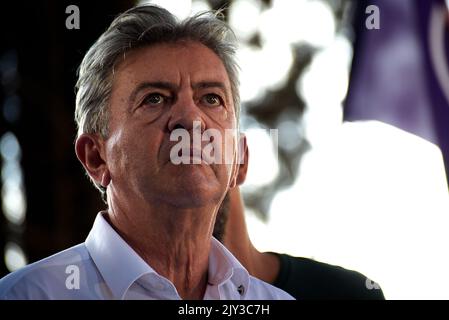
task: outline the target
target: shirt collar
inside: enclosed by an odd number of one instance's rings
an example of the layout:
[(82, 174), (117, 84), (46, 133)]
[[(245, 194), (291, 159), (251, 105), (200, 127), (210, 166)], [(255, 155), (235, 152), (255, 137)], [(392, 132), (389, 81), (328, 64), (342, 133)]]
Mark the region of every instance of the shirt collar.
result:
[(100, 212), (97, 216), (90, 232), (85, 242), (85, 244), (94, 262), (116, 299), (123, 299), (127, 291), (132, 284), (143, 275), (156, 272), (132, 249), (108, 223), (103, 216), (103, 212)]
[[(99, 271), (116, 299), (123, 299), (126, 293), (133, 283), (144, 275), (153, 274), (159, 276), (156, 271), (147, 264), (120, 236), (109, 224), (103, 216), (104, 212), (100, 212), (97, 216), (90, 232), (85, 242), (88, 251)], [(229, 281), (236, 287), (243, 299), (246, 294), (250, 279), (248, 272), (224, 245), (212, 237), (209, 259), (208, 274), (208, 284), (219, 287)]]
[(250, 278), (249, 273), (224, 245), (214, 238), (212, 236), (211, 251), (210, 249), (209, 261), (208, 280), (209, 284), (220, 286), (227, 282), (229, 279), (238, 290), (243, 299), (245, 295), (247, 294)]

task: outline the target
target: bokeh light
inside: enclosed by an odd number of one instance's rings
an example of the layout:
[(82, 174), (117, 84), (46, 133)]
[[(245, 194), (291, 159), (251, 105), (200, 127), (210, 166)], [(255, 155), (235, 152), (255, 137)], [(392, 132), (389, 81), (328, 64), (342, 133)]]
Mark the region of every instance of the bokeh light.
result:
[(25, 254), (21, 248), (21, 247), (16, 244), (12, 242), (8, 242), (5, 247), (5, 252), (4, 256), (5, 264), (9, 271), (13, 272), (23, 267), (28, 263)]

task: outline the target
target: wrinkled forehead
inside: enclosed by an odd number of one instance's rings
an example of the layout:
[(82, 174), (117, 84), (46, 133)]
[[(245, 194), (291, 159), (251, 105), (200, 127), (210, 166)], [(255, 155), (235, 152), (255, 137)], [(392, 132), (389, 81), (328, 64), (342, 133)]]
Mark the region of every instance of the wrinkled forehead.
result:
[(124, 81), (130, 84), (136, 84), (143, 81), (157, 81), (172, 82), (178, 84), (187, 76), (191, 82), (211, 81), (222, 82), (231, 94), (231, 88), (230, 81), (225, 67), (219, 56), (209, 48), (198, 42), (186, 41), (178, 41), (171, 43), (164, 43), (156, 44), (139, 48), (126, 53), (116, 66), (114, 72), (114, 85), (118, 82)]

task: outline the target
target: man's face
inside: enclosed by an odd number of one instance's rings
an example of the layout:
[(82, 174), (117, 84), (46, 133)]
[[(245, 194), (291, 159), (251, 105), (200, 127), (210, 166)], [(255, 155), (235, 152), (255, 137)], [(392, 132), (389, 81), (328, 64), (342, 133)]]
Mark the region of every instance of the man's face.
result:
[[(107, 169), (111, 177), (109, 192), (117, 199), (124, 201), (166, 202), (178, 207), (195, 207), (218, 202), (234, 182), (236, 167), (234, 156), (236, 119), (229, 79), (225, 68), (219, 57), (207, 47), (195, 42), (182, 42), (156, 45), (139, 49), (126, 54), (125, 60), (116, 67), (109, 107), (109, 135), (105, 143), (105, 160)], [(225, 140), (225, 129), (232, 129), (234, 133), (226, 148), (231, 148), (231, 153), (227, 153), (227, 159), (223, 158), (221, 164), (174, 164), (170, 158), (170, 151), (177, 141), (170, 141), (170, 133), (176, 129), (185, 129), (192, 135), (194, 121), (201, 124), (201, 132), (208, 129), (216, 129), (223, 136), (223, 143), (217, 147), (224, 149)], [(202, 147), (210, 141), (202, 141)]]

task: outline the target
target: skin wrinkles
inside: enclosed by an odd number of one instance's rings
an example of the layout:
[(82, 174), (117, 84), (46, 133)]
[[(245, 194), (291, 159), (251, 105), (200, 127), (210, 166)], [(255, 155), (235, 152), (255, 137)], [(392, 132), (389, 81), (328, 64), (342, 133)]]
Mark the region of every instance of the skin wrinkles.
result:
[[(155, 107), (147, 107), (149, 108), (148, 112), (154, 116), (150, 118), (153, 121), (164, 115), (165, 108), (169, 108), (178, 99), (177, 95), (179, 90), (175, 84), (164, 82), (165, 83), (160, 82), (151, 84), (149, 83), (143, 83), (138, 87), (145, 86), (147, 89), (141, 89), (142, 91), (136, 94), (136, 98), (130, 97), (129, 101), (130, 105), (130, 109), (132, 113), (146, 112), (145, 107), (143, 104), (144, 100), (152, 93), (158, 93), (165, 96), (170, 100), (174, 100), (163, 105)], [(208, 117), (208, 119), (215, 122), (215, 124), (220, 125), (222, 121), (228, 119), (228, 109), (233, 107), (229, 105), (229, 99), (228, 94), (221, 90), (217, 89), (217, 86), (201, 86), (202, 84), (213, 83), (209, 81), (198, 84), (190, 85), (193, 90), (189, 93), (198, 101), (197, 104), (201, 104), (198, 100), (204, 98), (200, 95), (204, 93), (212, 94), (214, 93), (221, 97), (224, 97), (222, 106), (218, 107), (197, 106), (200, 108), (206, 109), (202, 116)], [(216, 113), (222, 114), (221, 118), (216, 117)], [(184, 81), (190, 82), (189, 79)], [(214, 109), (220, 109), (218, 110), (212, 110)]]
[[(218, 208), (228, 190), (235, 187), (237, 176), (237, 143), (235, 109), (232, 102), (230, 82), (224, 65), (215, 53), (201, 44), (193, 42), (160, 44), (131, 51), (116, 67), (109, 105), (109, 136), (105, 139), (93, 135), (83, 134), (77, 141), (77, 152), (88, 147), (91, 153), (83, 163), (92, 178), (107, 187), (108, 211), (106, 217), (111, 225), (134, 250), (157, 272), (171, 281), (183, 299), (202, 299), (207, 283), (208, 258), (212, 233)], [(220, 147), (224, 148), (225, 131), (231, 129), (234, 133), (231, 141), (232, 151), (224, 164), (175, 165), (168, 160), (171, 147), (177, 142), (169, 141), (170, 133), (177, 128), (183, 128), (192, 133), (193, 121), (200, 121), (202, 132), (209, 129), (217, 129), (224, 138)], [(146, 98), (151, 91), (173, 97), (167, 104), (145, 105)], [(214, 92), (223, 97), (223, 105), (218, 107), (205, 106), (203, 96)], [(142, 87), (141, 83), (159, 83), (159, 88)], [(209, 83), (221, 83), (225, 89), (213, 86)], [(160, 83), (171, 84), (166, 88), (160, 88)], [(132, 95), (140, 84), (142, 89)]]
[[(214, 117), (214, 114), (211, 115), (211, 112), (207, 109), (206, 112), (201, 112), (195, 120), (199, 120), (203, 124), (209, 120), (212, 121), (214, 126), (221, 127), (220, 118)], [(168, 112), (161, 112), (164, 110), (159, 110), (159, 112), (153, 117), (144, 118), (148, 120), (148, 124), (154, 123), (156, 125), (157, 119), (162, 118), (159, 124), (162, 126), (158, 127), (162, 130), (165, 123), (169, 114)], [(162, 75), (156, 71), (153, 78), (157, 79), (162, 82), (170, 82), (170, 75), (167, 76), (164, 69)], [(168, 152), (165, 152), (165, 149), (170, 149), (172, 144), (167, 145), (163, 143), (159, 143), (160, 148), (158, 151), (159, 154), (168, 154)], [(124, 65), (119, 67), (125, 68), (135, 60), (132, 53), (127, 56), (127, 60), (124, 61)], [(187, 86), (191, 83), (189, 78), (186, 82), (182, 77), (181, 72), (177, 72), (176, 76), (173, 77), (178, 80), (179, 83), (187, 82), (185, 86)], [(224, 83), (223, 78), (218, 78), (218, 82)], [(167, 136), (169, 136), (169, 132), (166, 130)], [(225, 102), (224, 108), (228, 107)], [(228, 96), (227, 101), (231, 100)], [(169, 141), (169, 139), (164, 139), (165, 141)], [(136, 111), (140, 109), (141, 108), (137, 108)], [(159, 170), (157, 167), (154, 169)], [(154, 113), (151, 110), (150, 113)], [(168, 158), (164, 159), (168, 161)], [(168, 77), (168, 81), (166, 80)]]
[[(180, 85), (167, 81), (157, 81), (153, 82), (143, 82), (137, 85), (129, 97), (128, 102), (132, 113), (138, 113), (138, 116), (144, 116), (138, 112), (149, 112), (153, 116), (148, 118), (148, 124), (155, 122), (161, 117), (168, 116), (168, 113), (164, 112), (166, 108), (170, 108), (172, 104), (176, 102), (178, 93), (180, 90)], [(207, 80), (191, 84), (190, 79), (185, 79), (179, 74), (180, 83), (186, 83), (186, 87), (192, 88), (186, 94), (193, 97), (197, 101), (203, 98), (202, 95), (205, 93), (211, 94), (212, 93), (219, 95), (223, 102), (219, 107), (207, 107), (197, 106), (207, 110), (201, 114), (200, 122), (204, 123), (206, 117), (208, 121), (212, 121), (217, 126), (221, 126), (222, 121), (228, 119), (228, 114), (227, 109), (233, 107), (228, 105), (232, 100), (229, 90), (223, 82), (217, 81)], [(146, 107), (142, 104), (147, 97), (153, 93), (162, 94), (170, 100), (173, 100), (159, 106), (151, 107)], [(164, 159), (163, 163), (170, 162), (169, 151), (178, 141), (171, 141), (166, 145), (161, 145), (161, 149), (159, 149), (159, 154), (166, 155)], [(221, 149), (225, 151), (225, 136), (223, 136)], [(201, 141), (203, 147), (211, 141)], [(222, 117), (217, 117), (215, 113), (222, 114)], [(190, 135), (192, 138), (192, 131), (189, 130)], [(201, 132), (202, 133), (205, 131), (203, 126)], [(161, 121), (166, 122), (165, 117)], [(167, 131), (168, 136), (172, 133)], [(195, 88), (199, 93), (194, 92)], [(146, 108), (151, 110), (141, 110)]]

